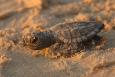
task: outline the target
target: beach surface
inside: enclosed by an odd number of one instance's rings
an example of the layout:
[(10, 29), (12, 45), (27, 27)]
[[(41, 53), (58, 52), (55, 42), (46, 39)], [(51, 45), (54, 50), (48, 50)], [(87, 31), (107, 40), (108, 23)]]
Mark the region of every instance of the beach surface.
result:
[[(29, 0), (12, 0), (12, 2), (10, 2), (6, 0), (0, 0), (1, 7), (0, 8), (1, 13), (0, 14), (0, 77), (115, 77), (115, 4), (115, 0), (30, 0), (30, 2), (27, 1)], [(107, 31), (103, 30), (105, 31), (100, 32), (100, 35), (106, 38), (106, 42), (102, 49), (93, 49), (90, 51), (78, 53), (75, 55), (71, 57), (66, 58), (62, 57), (55, 59), (47, 57), (47, 52), (46, 54), (44, 50), (40, 50), (46, 55), (39, 55), (36, 53), (40, 51), (34, 50), (32, 50), (28, 48), (24, 47), (19, 43), (22, 35), (33, 30), (38, 31), (44, 30), (56, 25), (57, 24), (65, 22), (84, 21), (93, 21), (91, 20), (99, 21), (103, 22), (105, 24)]]

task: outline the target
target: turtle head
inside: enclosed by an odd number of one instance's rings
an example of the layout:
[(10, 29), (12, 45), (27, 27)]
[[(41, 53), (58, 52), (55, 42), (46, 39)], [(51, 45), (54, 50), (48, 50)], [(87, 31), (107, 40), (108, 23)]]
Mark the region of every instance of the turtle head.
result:
[(28, 33), (22, 37), (23, 42), (23, 46), (26, 46), (32, 49), (36, 50), (40, 50), (48, 47), (52, 45), (56, 42), (54, 35), (53, 36), (52, 32), (44, 31), (46, 32), (36, 32)]
[(35, 34), (33, 33), (26, 33), (25, 34), (24, 33), (22, 37), (22, 41), (21, 41), (23, 46), (26, 46), (33, 47), (34, 43), (37, 42), (37, 38)]
[(22, 40), (24, 45), (28, 45), (36, 42), (37, 40), (36, 35), (35, 37), (34, 33), (27, 33), (22, 36)]

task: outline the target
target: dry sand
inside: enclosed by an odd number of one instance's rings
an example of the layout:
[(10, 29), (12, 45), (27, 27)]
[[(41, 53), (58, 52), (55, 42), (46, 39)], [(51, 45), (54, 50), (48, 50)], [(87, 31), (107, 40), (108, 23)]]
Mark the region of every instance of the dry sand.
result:
[[(19, 0), (20, 3), (20, 1), (24, 1), (26, 6), (20, 11), (15, 13), (13, 12), (17, 10), (13, 8), (13, 11), (9, 11), (9, 13), (5, 12), (4, 15), (4, 19), (1, 15), (0, 17), (0, 77), (115, 77), (115, 31), (111, 28), (115, 26), (115, 0), (36, 0), (35, 6), (33, 7), (34, 3), (34, 1), (30, 0), (30, 2), (26, 2), (29, 0)], [(87, 52), (82, 52), (74, 56), (69, 58), (65, 58), (53, 59), (42, 56), (35, 57), (32, 55), (35, 55), (37, 51), (31, 50), (27, 48), (25, 48), (18, 43), (22, 34), (32, 30), (38, 30), (36, 31), (42, 30), (45, 28), (49, 28), (54, 25), (62, 22), (83, 21), (89, 21), (87, 20), (92, 20), (101, 21), (106, 24), (106, 28), (110, 31), (104, 32), (104, 31), (99, 34), (103, 36), (108, 40), (103, 48), (103, 49), (89, 51)], [(3, 2), (8, 0), (0, 0), (0, 2)], [(36, 6), (37, 1), (39, 5), (40, 6)], [(7, 7), (10, 5), (6, 6)]]

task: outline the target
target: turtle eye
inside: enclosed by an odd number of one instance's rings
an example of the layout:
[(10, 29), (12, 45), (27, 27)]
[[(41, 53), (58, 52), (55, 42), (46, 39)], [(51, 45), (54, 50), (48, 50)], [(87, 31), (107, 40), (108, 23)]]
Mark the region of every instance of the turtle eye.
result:
[(31, 43), (35, 43), (37, 40), (36, 36), (35, 38), (34, 36), (31, 40)]

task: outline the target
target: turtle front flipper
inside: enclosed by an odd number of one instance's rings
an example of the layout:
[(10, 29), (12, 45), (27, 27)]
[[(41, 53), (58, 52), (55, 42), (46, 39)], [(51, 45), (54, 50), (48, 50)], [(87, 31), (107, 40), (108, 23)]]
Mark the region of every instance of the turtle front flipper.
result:
[(29, 47), (30, 49), (39, 50), (46, 48), (54, 44), (55, 42), (56, 44), (56, 39), (53, 32), (51, 31), (45, 31), (43, 32), (35, 32), (29, 33), (25, 35), (22, 37), (23, 43), (23, 45)]

